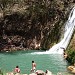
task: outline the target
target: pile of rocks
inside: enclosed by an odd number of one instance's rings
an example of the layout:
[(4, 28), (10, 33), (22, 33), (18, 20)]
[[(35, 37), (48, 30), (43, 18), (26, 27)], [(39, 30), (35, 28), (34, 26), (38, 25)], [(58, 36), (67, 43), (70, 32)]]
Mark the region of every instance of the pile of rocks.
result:
[[(52, 72), (51, 72), (48, 70), (47, 69), (45, 73), (43, 70), (37, 70), (36, 73), (33, 73), (29, 74), (29, 75), (53, 75)], [(8, 72), (10, 73), (6, 73), (6, 75), (28, 75), (28, 74), (23, 74), (18, 73), (14, 74), (13, 72)]]

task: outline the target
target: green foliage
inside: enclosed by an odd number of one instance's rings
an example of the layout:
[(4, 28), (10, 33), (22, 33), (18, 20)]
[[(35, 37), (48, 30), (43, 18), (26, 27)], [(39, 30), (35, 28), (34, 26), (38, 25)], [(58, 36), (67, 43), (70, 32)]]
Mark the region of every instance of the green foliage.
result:
[(3, 75), (3, 73), (1, 69), (0, 70), (0, 75)]
[(72, 65), (75, 61), (75, 50), (68, 50), (67, 52), (68, 56), (67, 59)]

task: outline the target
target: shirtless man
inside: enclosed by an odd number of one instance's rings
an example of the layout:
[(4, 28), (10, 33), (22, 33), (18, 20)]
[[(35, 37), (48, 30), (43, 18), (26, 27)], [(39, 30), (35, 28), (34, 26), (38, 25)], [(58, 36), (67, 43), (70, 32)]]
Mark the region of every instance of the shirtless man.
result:
[(32, 63), (32, 67), (31, 72), (35, 72), (36, 68), (36, 64), (33, 60)]

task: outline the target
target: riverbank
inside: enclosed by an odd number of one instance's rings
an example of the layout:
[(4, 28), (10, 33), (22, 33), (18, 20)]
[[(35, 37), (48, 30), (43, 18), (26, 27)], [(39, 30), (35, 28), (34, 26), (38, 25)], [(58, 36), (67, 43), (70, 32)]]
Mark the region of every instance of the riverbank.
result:
[[(27, 40), (25, 38), (19, 35), (15, 35), (11, 36), (3, 35), (4, 36), (0, 37), (1, 38), (0, 41), (0, 51), (11, 52), (11, 51), (24, 50), (29, 50), (36, 49), (40, 49), (40, 45), (36, 43), (38, 42), (34, 41), (24, 42)], [(34, 40), (34, 39), (33, 38), (33, 40)]]

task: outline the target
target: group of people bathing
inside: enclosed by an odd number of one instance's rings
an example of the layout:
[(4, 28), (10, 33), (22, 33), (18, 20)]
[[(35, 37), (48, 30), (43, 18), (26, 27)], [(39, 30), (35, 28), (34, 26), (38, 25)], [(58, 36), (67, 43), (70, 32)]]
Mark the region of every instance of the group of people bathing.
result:
[[(33, 60), (32, 62), (32, 66), (31, 73), (35, 73), (36, 68), (36, 64)], [(20, 73), (20, 69), (19, 66), (16, 66), (15, 70), (14, 68), (14, 73)]]

